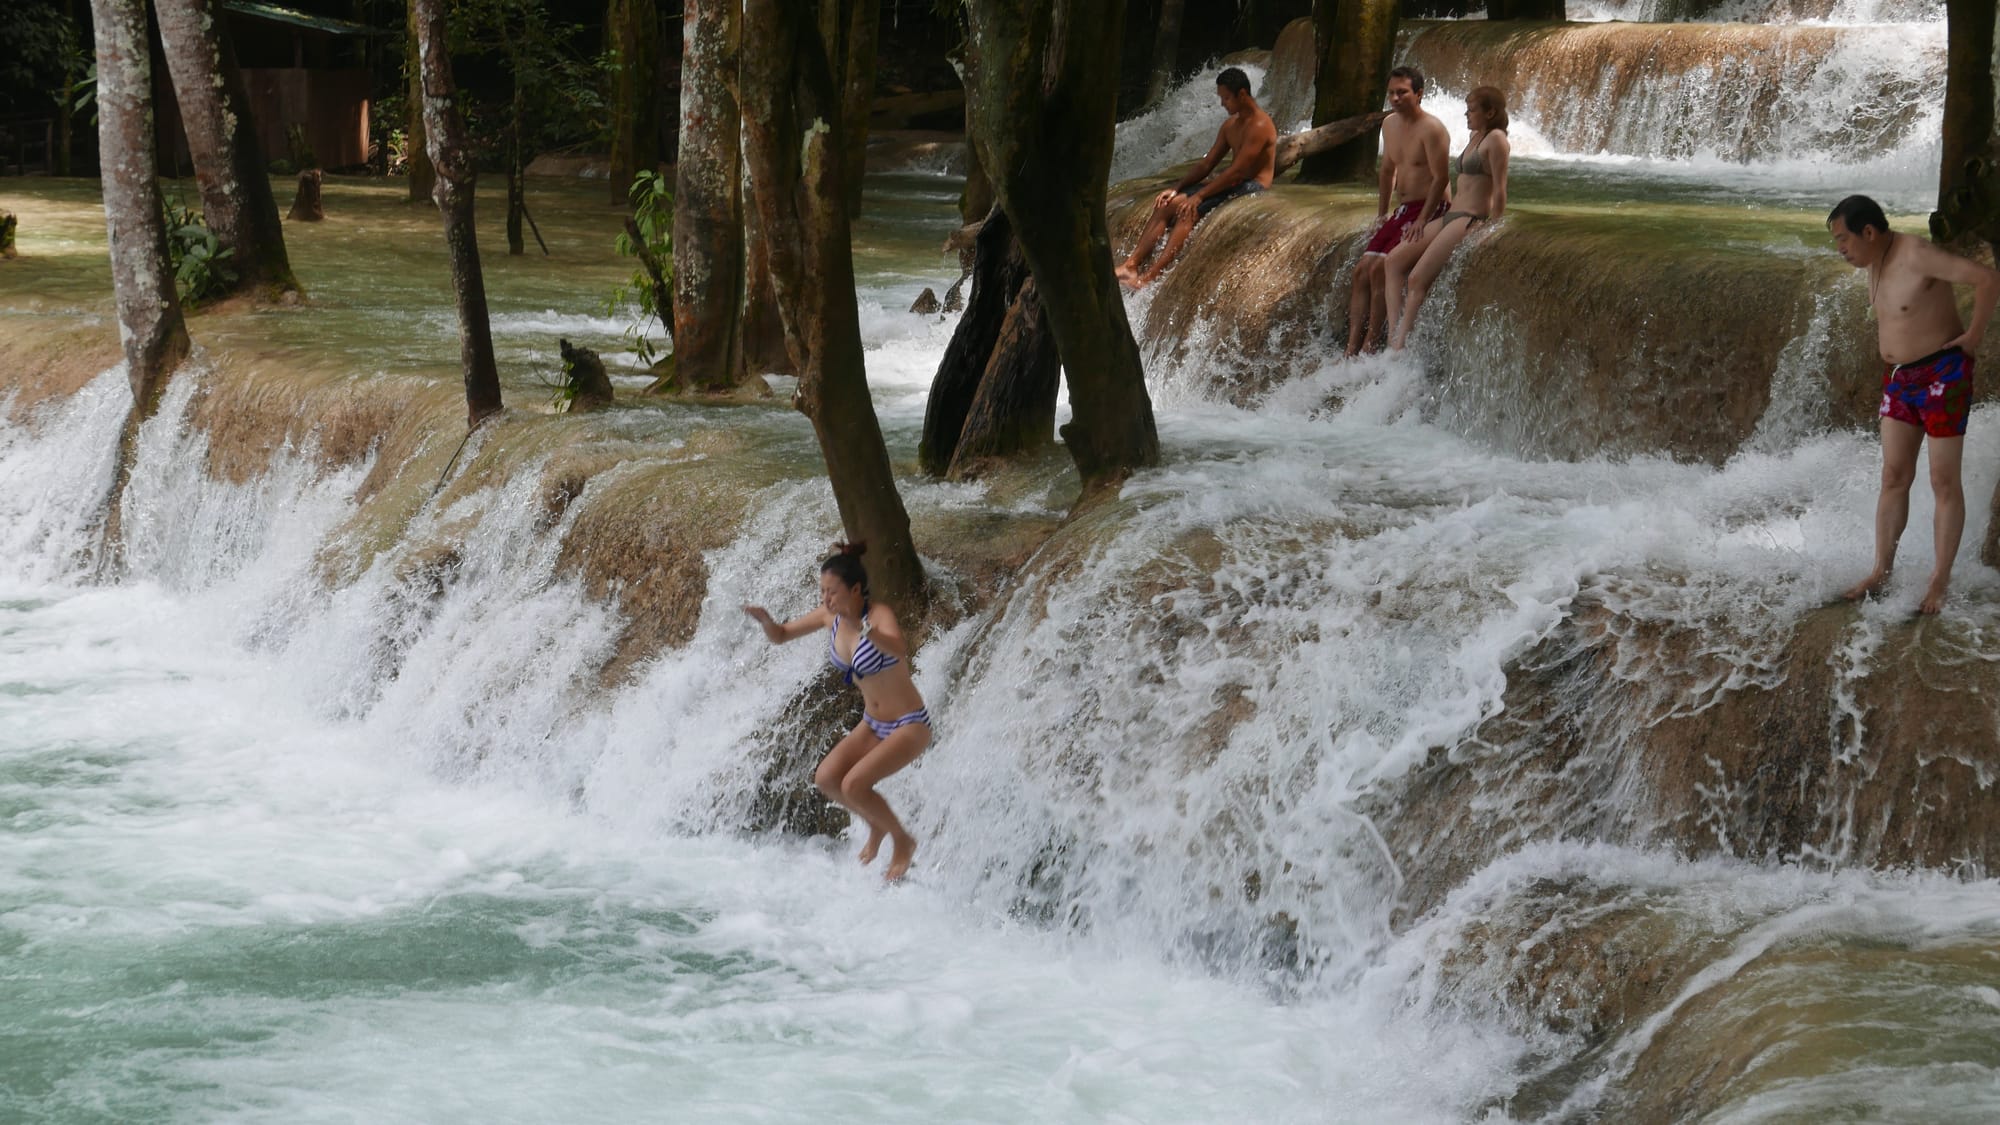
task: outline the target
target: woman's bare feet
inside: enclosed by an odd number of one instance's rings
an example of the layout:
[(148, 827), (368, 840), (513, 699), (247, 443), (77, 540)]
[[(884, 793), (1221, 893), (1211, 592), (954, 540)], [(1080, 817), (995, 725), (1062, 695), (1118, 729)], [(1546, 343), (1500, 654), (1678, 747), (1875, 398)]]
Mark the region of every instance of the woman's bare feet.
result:
[(1921, 615), (1927, 616), (1939, 614), (1946, 599), (1950, 575), (1934, 575), (1917, 612)]
[(1878, 591), (1890, 575), (1888, 569), (1879, 569), (1872, 572), (1860, 582), (1850, 588), (1841, 595), (1843, 601), (1857, 601), (1869, 597)]
[(880, 830), (871, 827), (869, 835), (863, 847), (858, 854), (859, 861), (864, 867), (872, 863), (878, 855), (880, 846), (886, 834)]
[(899, 833), (892, 836), (892, 857), (884, 877), (886, 882), (899, 882), (907, 875), (913, 860), (917, 845), (915, 838), (905, 834)]

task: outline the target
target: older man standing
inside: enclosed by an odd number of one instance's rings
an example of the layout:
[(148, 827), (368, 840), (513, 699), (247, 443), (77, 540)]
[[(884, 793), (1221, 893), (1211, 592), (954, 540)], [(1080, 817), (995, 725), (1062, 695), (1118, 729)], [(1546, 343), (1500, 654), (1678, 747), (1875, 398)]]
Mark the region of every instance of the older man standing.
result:
[[(1878, 349), (1886, 367), (1879, 414), (1883, 451), (1882, 483), (1876, 512), (1874, 565), (1869, 575), (1842, 595), (1852, 601), (1874, 594), (1888, 578), (1901, 532), (1905, 529), (1919, 446), (1930, 439), (1930, 479), (1936, 503), (1934, 522), (1936, 565), (1918, 612), (1938, 614), (1945, 599), (1964, 524), (1965, 505), (1960, 472), (1963, 438), (1972, 401), (1975, 354), (2000, 297), (2000, 273), (1951, 253), (1918, 236), (1891, 232), (1883, 211), (1873, 199), (1857, 195), (1842, 200), (1827, 217), (1836, 249), (1849, 264), (1867, 271), (1870, 298), (1878, 323)], [(1970, 327), (1961, 321), (1953, 285), (1975, 286), (1974, 310)]]
[[(1378, 349), (1387, 326), (1387, 255), (1401, 243), (1420, 237), (1426, 223), (1444, 212), (1447, 202), (1449, 133), (1442, 121), (1422, 108), (1424, 77), (1415, 67), (1401, 66), (1390, 71), (1387, 96), (1392, 111), (1382, 124), (1383, 152), (1378, 174), (1378, 217), (1382, 222), (1353, 272), (1346, 354), (1353, 357), (1366, 347)], [(1392, 188), (1400, 202), (1394, 213), (1388, 210)]]

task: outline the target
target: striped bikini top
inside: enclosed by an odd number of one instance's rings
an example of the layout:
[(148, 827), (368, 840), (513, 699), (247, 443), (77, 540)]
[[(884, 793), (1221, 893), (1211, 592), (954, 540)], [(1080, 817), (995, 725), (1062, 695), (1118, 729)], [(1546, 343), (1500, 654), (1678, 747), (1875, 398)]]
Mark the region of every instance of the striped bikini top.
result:
[(865, 603), (859, 621), (860, 635), (855, 646), (851, 663), (842, 660), (837, 650), (838, 616), (829, 631), (829, 661), (836, 669), (841, 670), (847, 683), (852, 684), (859, 678), (864, 678), (900, 663), (899, 659), (878, 649), (869, 639), (868, 635), (872, 627), (867, 604)]

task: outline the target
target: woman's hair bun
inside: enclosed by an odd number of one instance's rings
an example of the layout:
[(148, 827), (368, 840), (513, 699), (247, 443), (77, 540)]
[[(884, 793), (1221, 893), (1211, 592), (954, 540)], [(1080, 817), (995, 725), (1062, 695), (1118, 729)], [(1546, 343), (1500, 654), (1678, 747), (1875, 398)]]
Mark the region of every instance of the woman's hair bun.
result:
[(849, 542), (836, 542), (833, 546), (834, 554), (839, 555), (845, 555), (857, 557), (864, 555), (866, 550), (865, 541), (857, 540)]

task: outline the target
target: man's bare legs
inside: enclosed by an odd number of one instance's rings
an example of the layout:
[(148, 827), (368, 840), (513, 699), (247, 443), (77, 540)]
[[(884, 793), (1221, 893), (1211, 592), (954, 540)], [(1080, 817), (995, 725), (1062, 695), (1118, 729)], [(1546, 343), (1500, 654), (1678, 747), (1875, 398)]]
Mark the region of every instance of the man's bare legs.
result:
[(1120, 283), (1129, 288), (1138, 288), (1139, 270), (1174, 220), (1176, 212), (1176, 205), (1170, 201), (1157, 200), (1144, 231), (1128, 257), (1115, 268), (1115, 275)]
[[(1921, 428), (1885, 417), (1880, 420), (1883, 460), (1881, 486), (1876, 513), (1874, 566), (1866, 577), (1841, 595), (1847, 600), (1857, 600), (1871, 595), (1885, 582), (1891, 571), (1898, 541), (1907, 523), (1910, 489), (1914, 481), (1917, 456), (1924, 434)], [(1953, 476), (1956, 480), (1958, 438), (1954, 440), (1952, 459)], [(1960, 527), (1963, 519), (1962, 494), (1958, 503)], [(1953, 541), (1954, 554), (1958, 533), (1955, 529)], [(1940, 508), (1940, 537), (1943, 512)], [(1948, 576), (1949, 562), (1943, 564)]]
[(1377, 254), (1363, 254), (1353, 273), (1349, 313), (1349, 333), (1345, 355), (1352, 357), (1358, 355), (1366, 346), (1379, 345), (1379, 327), (1386, 322), (1385, 291), (1385, 256)]
[(1176, 258), (1199, 221), (1199, 216), (1193, 207), (1185, 208), (1168, 235), (1165, 247), (1145, 273), (1124, 283), (1133, 290), (1142, 289), (1156, 280)]
[(1921, 614), (1934, 615), (1940, 612), (1946, 596), (1965, 521), (1965, 505), (1960, 468), (1964, 438), (1960, 436), (1948, 438), (1929, 437), (1929, 475), (1935, 499), (1934, 540), (1936, 563), (1930, 582), (1919, 608)]

